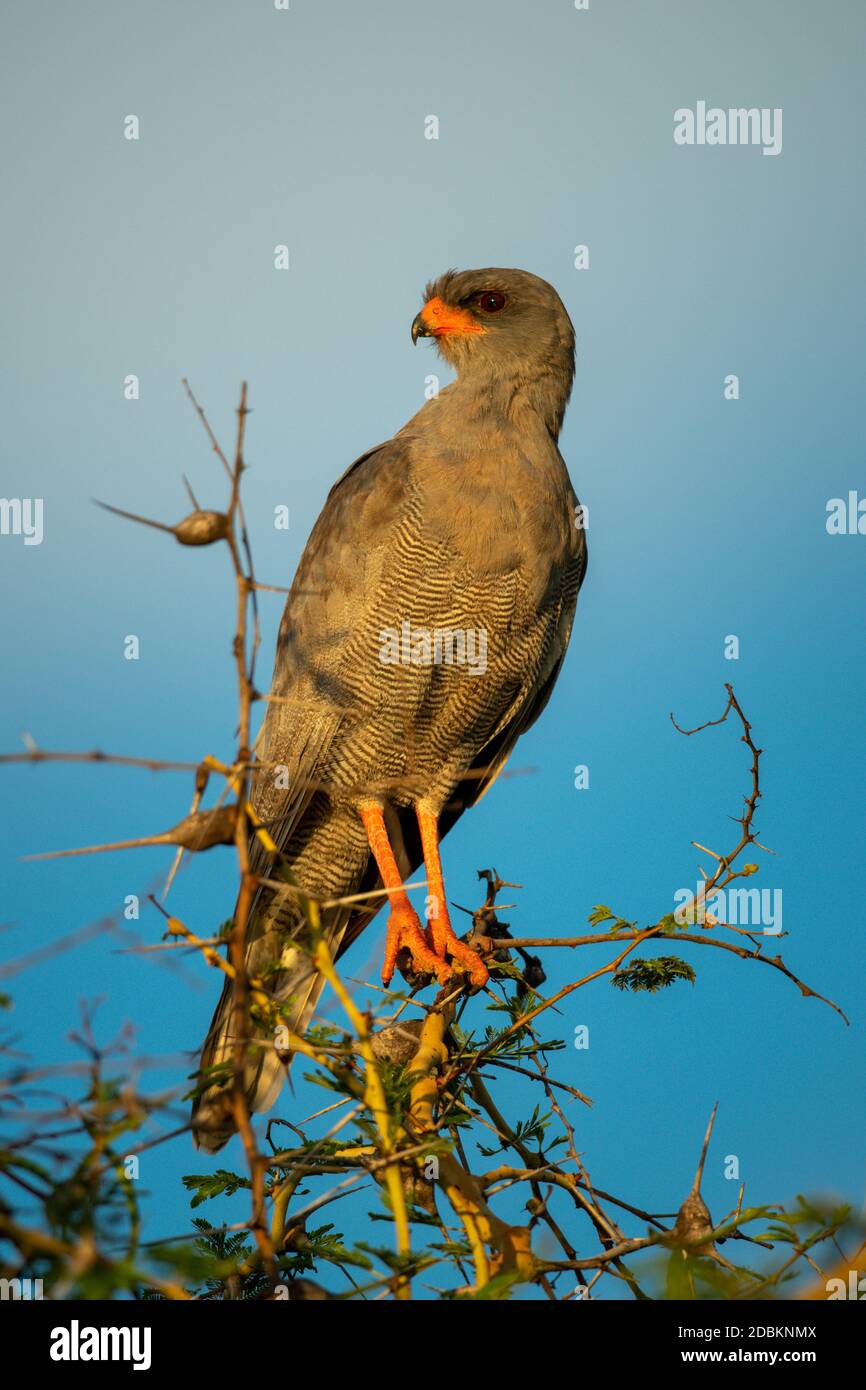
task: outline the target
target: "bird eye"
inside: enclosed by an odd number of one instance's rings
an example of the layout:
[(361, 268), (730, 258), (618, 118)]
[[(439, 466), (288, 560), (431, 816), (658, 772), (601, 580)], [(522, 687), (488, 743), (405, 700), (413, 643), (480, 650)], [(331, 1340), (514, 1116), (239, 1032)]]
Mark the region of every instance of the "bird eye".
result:
[(496, 291), (483, 291), (476, 296), (475, 302), (477, 307), (487, 313), (495, 313), (500, 311), (506, 304), (506, 298), (504, 294)]

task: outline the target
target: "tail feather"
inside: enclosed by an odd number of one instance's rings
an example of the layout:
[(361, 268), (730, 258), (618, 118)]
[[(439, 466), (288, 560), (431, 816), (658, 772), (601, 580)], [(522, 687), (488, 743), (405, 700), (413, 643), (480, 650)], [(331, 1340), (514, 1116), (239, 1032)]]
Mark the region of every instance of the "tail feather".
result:
[[(251, 925), (246, 961), (249, 974), (262, 977), (267, 992), (282, 1006), (282, 1019), (292, 1032), (303, 1034), (313, 1016), (324, 982), (301, 944), (306, 923), (294, 902), (288, 908), (284, 900), (275, 911), (273, 904), (257, 910)], [(274, 1104), (287, 1074), (291, 1057), (277, 1051), (275, 1037), (253, 1027), (246, 1046), (243, 1080), (248, 1109), (252, 1112), (266, 1111)], [(230, 1077), (222, 1076), (195, 1097), (192, 1108), (193, 1139), (197, 1148), (211, 1154), (220, 1150), (235, 1131)], [(234, 1008), (234, 985), (227, 978), (202, 1050), (200, 1071), (232, 1063), (235, 1055)], [(350, 914), (344, 909), (332, 909), (321, 925), (332, 952), (337, 951)], [(295, 920), (290, 927), (286, 920), (290, 912)]]

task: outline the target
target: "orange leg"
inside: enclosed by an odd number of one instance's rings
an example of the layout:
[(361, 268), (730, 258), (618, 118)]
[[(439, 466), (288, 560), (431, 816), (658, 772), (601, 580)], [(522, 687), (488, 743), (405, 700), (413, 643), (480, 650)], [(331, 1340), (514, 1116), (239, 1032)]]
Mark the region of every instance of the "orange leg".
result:
[(438, 817), (432, 810), (419, 806), (416, 810), (420, 832), (428, 885), (428, 893), (432, 901), (429, 922), (430, 935), (434, 949), (438, 957), (445, 960), (446, 954), (465, 969), (474, 985), (483, 986), (489, 978), (489, 972), (480, 956), (456, 936), (450, 922), (445, 895), (443, 875), (439, 851)]
[(385, 888), (390, 890), (390, 912), (387, 928), (385, 956), (382, 971), (382, 982), (387, 986), (393, 977), (398, 955), (402, 948), (409, 948), (414, 968), (418, 973), (435, 974), (442, 985), (446, 982), (451, 972), (443, 955), (434, 954), (424, 934), (419, 918), (410, 903), (404, 888), (401, 874), (389, 841), (381, 806), (366, 805), (359, 808), (369, 844), (379, 870)]

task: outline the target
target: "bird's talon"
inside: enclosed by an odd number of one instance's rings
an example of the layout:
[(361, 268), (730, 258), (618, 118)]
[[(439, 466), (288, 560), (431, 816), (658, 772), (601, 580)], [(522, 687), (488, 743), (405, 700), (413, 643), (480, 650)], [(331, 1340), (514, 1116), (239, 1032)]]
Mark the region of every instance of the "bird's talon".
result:
[(484, 987), (489, 978), (489, 972), (481, 956), (457, 937), (449, 921), (441, 921), (432, 927), (433, 944), (436, 955), (442, 959), (450, 957), (453, 965), (469, 976), (471, 983), (478, 988)]
[(477, 988), (482, 988), (487, 982), (489, 978), (489, 972), (482, 958), (472, 949), (457, 940), (456, 945), (460, 948), (459, 952), (451, 951), (455, 959), (463, 970), (467, 973), (472, 984)]
[(445, 984), (451, 976), (451, 969), (447, 962), (431, 949), (415, 911), (408, 905), (392, 908), (387, 927), (385, 955), (382, 972), (383, 984), (387, 987), (390, 983), (400, 956), (405, 952), (409, 958), (407, 965), (416, 974), (436, 977), (440, 984)]

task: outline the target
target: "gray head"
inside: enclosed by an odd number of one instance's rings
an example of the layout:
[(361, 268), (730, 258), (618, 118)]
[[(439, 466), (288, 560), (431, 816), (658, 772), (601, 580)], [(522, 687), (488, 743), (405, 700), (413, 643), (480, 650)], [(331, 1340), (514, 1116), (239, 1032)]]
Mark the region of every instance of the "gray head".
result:
[(451, 270), (426, 286), (424, 306), (411, 325), (413, 342), (422, 336), (434, 338), (439, 353), (456, 368), (460, 377), (478, 377), (521, 385), (544, 398), (538, 401), (558, 431), (574, 372), (574, 329), (566, 309), (554, 288), (540, 277), (518, 269), (490, 268), (465, 271)]

